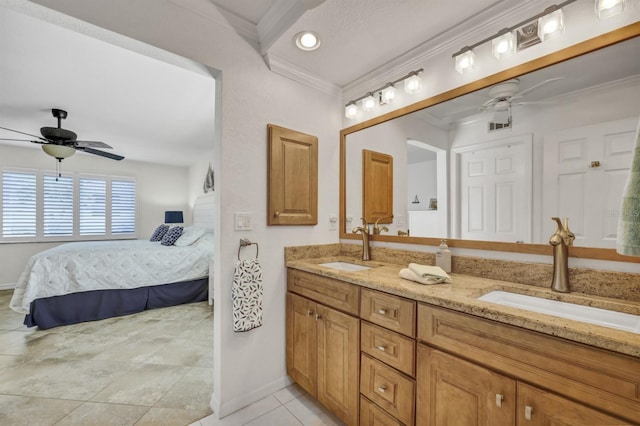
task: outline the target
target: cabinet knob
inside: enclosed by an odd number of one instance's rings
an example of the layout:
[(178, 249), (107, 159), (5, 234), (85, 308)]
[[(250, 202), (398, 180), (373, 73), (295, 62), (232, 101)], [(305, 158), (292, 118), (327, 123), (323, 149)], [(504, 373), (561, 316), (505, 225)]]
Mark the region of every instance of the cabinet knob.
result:
[(385, 309), (380, 309), (376, 312), (379, 312), (377, 313), (381, 315), (385, 315), (387, 314), (387, 310)]
[(280, 216), (280, 212), (279, 211), (275, 211), (274, 215), (275, 217), (279, 217)]
[(383, 393), (385, 393), (387, 388), (386, 385), (383, 385), (377, 388), (378, 392)]
[(502, 407), (502, 404), (504, 399), (504, 395), (500, 394), (496, 394), (496, 406), (498, 407)]
[(321, 320), (322, 318), (322, 316), (321, 315), (316, 313), (315, 315), (315, 319), (317, 320)]
[(384, 345), (379, 345), (378, 344), (377, 349), (383, 352), (387, 351), (386, 350), (386, 346)]
[(308, 310), (307, 314), (309, 315), (307, 316), (311, 316), (315, 313), (311, 310)]
[(531, 421), (532, 420), (533, 408), (532, 406), (527, 406), (529, 405), (525, 406), (525, 419), (529, 421)]

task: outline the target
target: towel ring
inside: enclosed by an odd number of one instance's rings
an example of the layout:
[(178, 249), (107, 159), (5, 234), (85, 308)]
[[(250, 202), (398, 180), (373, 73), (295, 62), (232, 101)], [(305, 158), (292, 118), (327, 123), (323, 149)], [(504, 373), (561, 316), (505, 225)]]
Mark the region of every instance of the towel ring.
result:
[(259, 249), (258, 243), (252, 242), (247, 239), (243, 238), (241, 239), (240, 240), (240, 244), (238, 250), (238, 259), (240, 262), (240, 252), (243, 247), (254, 245), (256, 246), (256, 254), (255, 259), (258, 259)]

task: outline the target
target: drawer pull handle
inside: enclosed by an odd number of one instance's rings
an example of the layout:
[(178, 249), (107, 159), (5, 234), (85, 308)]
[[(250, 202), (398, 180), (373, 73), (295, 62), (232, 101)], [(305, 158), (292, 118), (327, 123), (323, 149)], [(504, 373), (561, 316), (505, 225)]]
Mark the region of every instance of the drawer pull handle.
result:
[(312, 316), (314, 313), (312, 310), (308, 310), (308, 316)]
[(500, 394), (496, 394), (496, 406), (500, 408), (501, 407), (504, 399), (504, 395)]
[(384, 345), (378, 345), (377, 348), (379, 351), (385, 352), (386, 350), (386, 346)]
[(322, 318), (322, 316), (321, 315), (316, 313), (315, 315), (315, 319), (317, 320), (321, 320)]
[(383, 385), (377, 388), (378, 392), (383, 393), (385, 393), (387, 388), (386, 385)]
[(525, 406), (525, 419), (529, 421), (531, 421), (532, 420), (533, 408), (532, 406), (527, 406), (529, 405)]
[(387, 310), (385, 309), (380, 309), (376, 312), (379, 312), (377, 313), (381, 315), (385, 315), (387, 314)]

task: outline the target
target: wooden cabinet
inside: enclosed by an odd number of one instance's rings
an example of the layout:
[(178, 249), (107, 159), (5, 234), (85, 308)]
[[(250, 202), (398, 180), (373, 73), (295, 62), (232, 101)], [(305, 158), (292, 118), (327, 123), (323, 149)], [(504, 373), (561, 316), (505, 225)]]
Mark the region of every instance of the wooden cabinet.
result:
[(392, 223), (393, 219), (393, 157), (388, 154), (362, 149), (363, 161), (362, 167), (363, 173), (362, 179), (363, 185), (363, 216), (367, 223), (373, 223), (377, 221), (380, 223)]
[(447, 425), (510, 426), (515, 423), (516, 384), (513, 380), (471, 363), (420, 344), (417, 353), (417, 425)]
[[(358, 421), (359, 392), (358, 385), (359, 359), (359, 340), (360, 328), (359, 319), (330, 307), (296, 294), (290, 291), (287, 295), (286, 333), (287, 345), (287, 372), (292, 379), (348, 425), (356, 425)], [(291, 290), (293, 280), (290, 275), (289, 287)], [(324, 292), (318, 292), (324, 298)]]
[(270, 124), (268, 128), (269, 147), (268, 152), (268, 225), (317, 225), (318, 151), (318, 141), (317, 137)]

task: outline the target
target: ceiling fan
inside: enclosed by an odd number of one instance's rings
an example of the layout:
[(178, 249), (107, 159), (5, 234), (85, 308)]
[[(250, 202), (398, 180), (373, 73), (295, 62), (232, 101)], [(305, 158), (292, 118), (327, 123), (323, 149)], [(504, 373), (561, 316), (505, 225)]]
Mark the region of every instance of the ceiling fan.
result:
[(528, 93), (543, 85), (559, 80), (564, 79), (564, 77), (555, 77), (543, 81), (525, 90), (520, 91), (520, 83), (519, 79), (511, 79), (493, 86), (489, 89), (488, 94), (491, 98), (480, 107), (481, 111), (488, 110), (494, 110), (494, 123), (507, 124), (511, 122), (511, 107), (530, 104), (543, 103), (542, 101), (518, 101)]
[(57, 127), (42, 127), (40, 130), (41, 136), (3, 127), (0, 128), (5, 130), (36, 138), (34, 139), (0, 138), (0, 140), (30, 142), (40, 144), (44, 152), (60, 161), (73, 155), (76, 150), (120, 161), (125, 158), (119, 155), (96, 149), (96, 148), (111, 149), (112, 147), (103, 142), (77, 140), (77, 134), (74, 132), (61, 127), (61, 121), (67, 117), (67, 111), (55, 108), (51, 110), (52, 114), (57, 120)]

